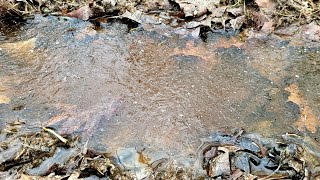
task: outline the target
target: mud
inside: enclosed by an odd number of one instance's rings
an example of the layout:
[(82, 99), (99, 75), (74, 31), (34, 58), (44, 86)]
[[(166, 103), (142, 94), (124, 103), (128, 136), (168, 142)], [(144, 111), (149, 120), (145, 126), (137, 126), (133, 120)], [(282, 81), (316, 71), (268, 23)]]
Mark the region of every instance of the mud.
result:
[(187, 33), (181, 34), (178, 28), (167, 30), (161, 27), (151, 28), (141, 26), (130, 30), (127, 25), (119, 21), (101, 24), (101, 29), (97, 30), (93, 24), (76, 19), (53, 17), (37, 17), (10, 38), (10, 34), (0, 43), (0, 116), (2, 128), (7, 123), (21, 120), (26, 123), (25, 132), (35, 132), (44, 127), (51, 127), (58, 133), (81, 137), (83, 143), (88, 141), (88, 147), (97, 151), (115, 153), (124, 148), (136, 148), (138, 152), (145, 151), (151, 162), (171, 157), (184, 167), (192, 167), (197, 158), (196, 152), (203, 139), (210, 136), (215, 131), (242, 127), (247, 131), (259, 133), (268, 137), (277, 138), (288, 132), (301, 133), (312, 138), (319, 136), (318, 130), (320, 109), (319, 96), (320, 82), (319, 65), (319, 47), (295, 46), (286, 41), (280, 41), (252, 39), (245, 41), (239, 36), (232, 36), (216, 33), (207, 33), (205, 42)]

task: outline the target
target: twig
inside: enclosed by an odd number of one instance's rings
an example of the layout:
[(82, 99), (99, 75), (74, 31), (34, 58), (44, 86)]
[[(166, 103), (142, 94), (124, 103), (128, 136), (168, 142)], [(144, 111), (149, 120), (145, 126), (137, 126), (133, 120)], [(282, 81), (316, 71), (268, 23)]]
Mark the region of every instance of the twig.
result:
[(44, 130), (50, 133), (55, 136), (61, 141), (66, 144), (68, 141), (68, 140), (64, 138), (60, 135), (56, 133), (56, 132), (51, 129), (44, 127), (43, 128)]
[(280, 163), (275, 171), (269, 175), (261, 179), (262, 180), (264, 180), (269, 178), (275, 174), (279, 171), (282, 165), (281, 163)]
[(117, 151), (116, 150), (116, 155), (119, 162), (123, 167), (125, 171), (126, 169), (125, 165), (121, 162), (121, 161)]

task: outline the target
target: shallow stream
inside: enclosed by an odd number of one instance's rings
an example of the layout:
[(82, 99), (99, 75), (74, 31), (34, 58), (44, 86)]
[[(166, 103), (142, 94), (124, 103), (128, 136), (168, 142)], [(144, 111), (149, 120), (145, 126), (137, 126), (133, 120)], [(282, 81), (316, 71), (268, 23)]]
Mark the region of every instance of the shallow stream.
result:
[(113, 152), (125, 148), (147, 149), (154, 154), (155, 159), (166, 156), (178, 159), (194, 158), (195, 153), (203, 138), (207, 137), (214, 131), (233, 128), (243, 128), (249, 132), (256, 132), (268, 137), (276, 137), (288, 132), (302, 133), (312, 137), (319, 137), (318, 127), (320, 123), (320, 48), (308, 48), (304, 44), (269, 38), (263, 40), (253, 39), (244, 40), (241, 36), (233, 36), (216, 33), (208, 33), (205, 41), (201, 39), (160, 28), (148, 30), (141, 26), (131, 30), (122, 22), (104, 23), (98, 31), (91, 23), (78, 20), (53, 17), (37, 17), (11, 34), (3, 28), (0, 38), (0, 122), (3, 128), (6, 122), (23, 121), (28, 125), (27, 131), (36, 130), (44, 126), (53, 127), (60, 134), (69, 134), (80, 135), (84, 140), (88, 140), (90, 147), (97, 150)]

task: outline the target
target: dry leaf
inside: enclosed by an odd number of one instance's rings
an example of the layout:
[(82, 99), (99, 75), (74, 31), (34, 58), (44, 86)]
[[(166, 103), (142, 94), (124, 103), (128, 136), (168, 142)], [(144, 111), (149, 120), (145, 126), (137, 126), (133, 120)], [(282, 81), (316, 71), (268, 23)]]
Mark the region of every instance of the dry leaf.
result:
[(303, 27), (302, 32), (301, 32), (303, 37), (310, 40), (318, 42), (320, 41), (320, 27), (317, 23), (313, 22)]
[(272, 20), (265, 22), (262, 28), (261, 27), (261, 31), (264, 33), (267, 33), (268, 34), (273, 32), (274, 30), (274, 24)]
[(142, 18), (142, 12), (137, 10), (138, 11), (136, 11), (133, 13), (132, 13), (128, 11), (127, 11), (120, 16), (123, 17), (130, 19), (139, 23), (142, 23), (141, 16)]
[(92, 12), (89, 6), (85, 6), (81, 7), (78, 9), (71, 12), (67, 13), (67, 16), (76, 18), (84, 20), (88, 20), (92, 15)]
[(225, 12), (227, 8), (227, 6), (223, 6), (225, 7), (220, 7), (216, 8), (211, 11), (212, 12), (211, 17), (222, 17)]
[(230, 20), (231, 28), (232, 26), (233, 30), (239, 30), (245, 21), (246, 18), (244, 14), (243, 16), (240, 16), (234, 19)]

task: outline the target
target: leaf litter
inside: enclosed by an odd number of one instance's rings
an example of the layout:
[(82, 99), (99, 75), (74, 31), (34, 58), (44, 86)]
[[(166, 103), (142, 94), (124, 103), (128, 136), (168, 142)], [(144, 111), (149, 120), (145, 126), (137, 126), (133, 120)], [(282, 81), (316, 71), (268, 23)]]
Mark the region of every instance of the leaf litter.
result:
[(15, 17), (28, 18), (36, 13), (40, 13), (44, 15), (55, 15), (72, 17), (90, 21), (102, 18), (112, 19), (117, 18), (127, 18), (142, 24), (154, 23), (158, 24), (160, 23), (187, 28), (207, 27), (207, 30), (211, 30), (236, 31), (234, 32), (246, 31), (265, 34), (265, 36), (278, 30), (286, 31), (290, 26), (294, 25), (298, 27), (299, 31), (297, 34), (312, 41), (319, 41), (319, 23), (320, 23), (318, 7), (320, 2), (316, 1), (302, 0), (294, 0), (290, 1), (278, 0), (256, 0), (252, 1), (236, 0), (212, 0), (208, 1), (198, 0), (180, 0), (140, 1), (132, 0), (128, 1), (120, 0), (94, 0), (78, 1), (74, 0), (58, 1), (46, 0), (22, 1), (12, 0), (10, 1), (0, 0), (0, 21), (11, 19), (11, 17)]
[[(24, 133), (19, 132), (26, 124), (20, 120), (12, 123), (8, 123), (0, 145), (0, 163), (1, 177), (9, 177), (9, 173), (13, 179), (31, 179), (35, 178), (54, 179), (80, 179), (86, 177), (102, 177), (114, 179), (124, 178), (125, 179), (143, 178), (152, 179), (175, 179), (179, 177), (183, 179), (193, 178), (218, 178), (227, 179), (231, 178), (242, 179), (316, 179), (320, 174), (320, 153), (316, 141), (308, 137), (287, 133), (277, 140), (262, 137), (258, 134), (252, 134), (246, 133), (241, 129), (230, 130), (212, 133), (209, 137), (202, 140), (197, 152), (197, 160), (191, 168), (187, 169), (182, 169), (169, 158), (152, 162), (148, 155), (132, 149), (125, 149), (115, 154), (105, 153), (100, 153), (89, 148), (88, 141), (84, 144), (79, 142), (82, 140), (77, 136), (65, 135), (61, 136), (51, 130), (45, 129), (34, 132)], [(62, 139), (68, 139), (64, 143)], [(139, 166), (139, 174), (137, 171)]]

